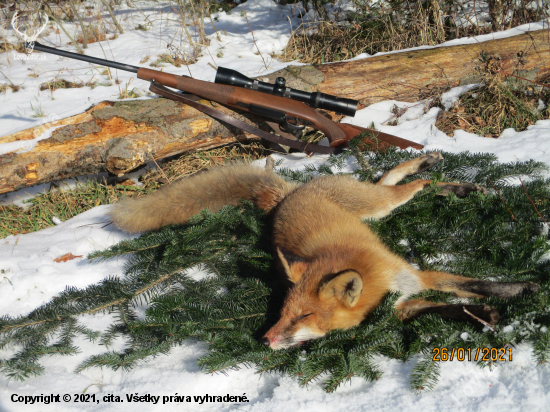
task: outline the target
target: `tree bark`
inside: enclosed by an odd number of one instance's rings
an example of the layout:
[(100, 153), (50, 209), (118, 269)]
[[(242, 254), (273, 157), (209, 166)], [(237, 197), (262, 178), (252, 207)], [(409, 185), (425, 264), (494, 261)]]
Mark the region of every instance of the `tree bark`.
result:
[[(82, 114), (0, 138), (0, 143), (31, 140), (50, 127), (61, 126), (53, 132), (51, 137), (41, 141), (30, 151), (0, 155), (0, 194), (37, 184), (69, 177), (106, 171), (121, 175), (149, 161), (199, 149), (205, 149), (232, 143), (244, 138), (256, 138), (232, 127), (228, 127), (186, 105), (165, 99), (123, 102), (103, 102)], [(480, 82), (483, 70), (488, 63), (507, 72), (538, 82), (550, 78), (550, 47), (549, 30), (530, 32), (512, 37), (466, 45), (440, 47), (400, 52), (351, 61), (313, 66), (291, 66), (266, 76), (261, 76), (259, 80), (271, 82), (281, 75), (287, 79), (287, 87), (310, 91), (315, 91), (358, 100), (363, 106), (390, 99), (411, 102), (437, 96), (442, 92), (459, 85)], [(252, 124), (262, 121), (249, 116), (244, 116), (216, 104), (217, 109)]]
[[(12, 152), (0, 156), (0, 194), (34, 185), (71, 177), (108, 171), (119, 176), (155, 159), (159, 159), (190, 151), (213, 148), (249, 139), (259, 139), (231, 126), (226, 126), (187, 105), (167, 99), (152, 99), (126, 102), (103, 102), (78, 115), (12, 134), (0, 138), (0, 144), (19, 141), (23, 149), (26, 141), (34, 139), (50, 128), (59, 126), (49, 138), (40, 140), (32, 150), (24, 152)], [(251, 124), (251, 120), (217, 104), (216, 109)], [(206, 101), (200, 101), (204, 104), (212, 104)]]
[(533, 81), (540, 82), (550, 77), (550, 30), (540, 30), (526, 33), (516, 36), (471, 44), (431, 48), (391, 53), (358, 60), (312, 66), (291, 66), (266, 76), (262, 76), (260, 80), (273, 82), (278, 75), (286, 78), (288, 87), (311, 91), (317, 90), (324, 93), (357, 100), (364, 106), (387, 100), (397, 100), (409, 102), (415, 102), (440, 93), (456, 86), (481, 82), (482, 73), (488, 59), (498, 63), (505, 72), (515, 74)]

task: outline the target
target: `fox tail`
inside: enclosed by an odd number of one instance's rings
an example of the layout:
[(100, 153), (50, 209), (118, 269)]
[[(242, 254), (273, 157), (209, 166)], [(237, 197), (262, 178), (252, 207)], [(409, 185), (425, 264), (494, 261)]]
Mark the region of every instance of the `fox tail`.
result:
[(190, 217), (205, 209), (215, 212), (227, 205), (238, 205), (240, 199), (247, 199), (262, 209), (269, 211), (275, 207), (295, 186), (285, 181), (270, 170), (265, 170), (248, 164), (238, 164), (213, 169), (182, 180), (165, 187), (154, 193), (142, 197), (122, 200), (113, 207), (110, 211), (114, 225), (128, 233), (134, 233), (158, 229), (164, 226), (172, 224), (181, 224), (187, 222)]

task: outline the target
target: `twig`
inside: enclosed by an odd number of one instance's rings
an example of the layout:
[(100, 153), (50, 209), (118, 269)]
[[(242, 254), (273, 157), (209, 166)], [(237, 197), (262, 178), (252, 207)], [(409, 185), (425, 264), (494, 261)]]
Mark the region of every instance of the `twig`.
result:
[[(185, 32), (190, 45), (194, 48), (195, 48), (195, 42), (194, 42), (188, 29), (187, 30), (186, 17), (185, 12), (187, 12), (187, 7), (185, 4), (185, 2), (181, 1), (182, 2), (177, 2), (178, 6), (178, 10), (181, 16), (182, 20), (182, 25)], [(177, 33), (175, 33), (174, 36), (175, 37)]]
[(169, 178), (167, 176), (164, 171), (159, 165), (155, 159), (153, 157), (153, 162), (154, 162), (158, 169), (167, 181), (169, 183), (171, 183)]
[(121, 34), (124, 34), (124, 32), (122, 28), (118, 22), (112, 9), (109, 3), (105, 0), (101, 0), (101, 1), (107, 9), (110, 14), (114, 24), (115, 24), (115, 26)]
[(496, 331), (493, 326), (489, 324), (489, 323), (474, 315), (470, 312), (464, 307), (463, 308), (464, 312), (466, 313), (486, 326), (494, 332), (496, 332)]
[(513, 220), (516, 221), (518, 221), (517, 220), (511, 211), (508, 207), (504, 200), (497, 189), (496, 189), (491, 180), (488, 176), (487, 178), (491, 185), (498, 195), (501, 200), (512, 217)]
[(272, 156), (270, 154), (266, 159), (266, 161), (265, 170), (269, 171), (273, 171), (274, 170), (275, 162)]
[(206, 6), (206, 9), (207, 11), (213, 27), (214, 31), (216, 34), (218, 41), (222, 41), (221, 40), (220, 36), (214, 24), (213, 19), (211, 15), (210, 8), (209, 6)]
[(46, 12), (46, 10), (44, 10), (49, 17), (51, 19), (59, 26), (71, 41), (73, 45), (74, 44), (81, 54), (84, 54), (84, 52), (77, 42), (73, 38), (67, 31), (63, 25), (61, 23), (55, 16), (53, 11), (47, 2), (44, 4), (49, 8), (49, 12)]
[(532, 205), (539, 217), (547, 224), (549, 224), (539, 212), (535, 205), (535, 204), (528, 194), (528, 193), (523, 182), (520, 177), (520, 179), (519, 179), (522, 185), (522, 187), (525, 193)]
[(206, 48), (207, 51), (211, 58), (213, 62), (216, 67), (213, 67), (213, 66), (209, 63), (211, 67), (215, 68), (213, 69), (216, 70), (217, 70), (217, 66), (218, 66), (215, 61), (209, 50), (209, 48)]
[(266, 63), (257, 45), (254, 35), (253, 31), (249, 23), (246, 12), (244, 6), (245, 5), (241, 3), (242, 9), (248, 25), (252, 35), (254, 43), (264, 63), (266, 70), (268, 70), (267, 64)]
[(204, 44), (206, 44), (206, 37), (204, 29), (204, 20), (202, 7), (200, 8), (201, 12), (201, 16), (198, 15), (193, 3), (193, 1), (189, 1), (190, 6), (191, 4), (191, 9), (197, 23), (198, 27), (196, 26), (200, 37), (200, 41)]
[(550, 86), (548, 85), (542, 84), (529, 79), (527, 79), (511, 73), (508, 73), (501, 68), (497, 71), (500, 72), (507, 76), (511, 76), (534, 84), (542, 87), (549, 88), (550, 90)]
[(81, 16), (73, 2), (73, 0), (69, 0), (69, 2), (71, 9), (78, 20), (81, 28), (83, 41), (82, 48), (85, 49), (87, 48), (87, 32), (86, 26), (85, 26)]

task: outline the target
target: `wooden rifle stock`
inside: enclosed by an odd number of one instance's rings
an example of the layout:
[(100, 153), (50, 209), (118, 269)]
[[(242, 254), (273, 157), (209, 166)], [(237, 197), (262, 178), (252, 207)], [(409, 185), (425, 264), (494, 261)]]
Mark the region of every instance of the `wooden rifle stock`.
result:
[(331, 147), (337, 147), (345, 144), (354, 137), (364, 131), (372, 131), (380, 142), (379, 146), (381, 150), (388, 146), (396, 146), (402, 148), (411, 147), (417, 149), (423, 149), (422, 145), (395, 136), (349, 124), (335, 123), (304, 103), (291, 99), (233, 86), (225, 85), (198, 80), (185, 76), (180, 76), (145, 68), (139, 68), (137, 74), (138, 78), (148, 81), (154, 81), (163, 85), (174, 88), (229, 106), (255, 114), (271, 116), (280, 116), (279, 120), (285, 121), (297, 119), (301, 124), (309, 125), (321, 131), (327, 136)]
[(249, 112), (257, 114), (261, 110), (257, 107), (268, 109), (275, 116), (279, 115), (282, 120), (290, 118), (300, 119), (304, 123), (309, 124), (324, 133), (328, 138), (332, 146), (339, 146), (347, 141), (345, 132), (335, 123), (304, 103), (283, 97), (277, 96), (233, 86), (224, 85), (193, 79), (189, 77), (175, 75), (144, 68), (140, 68), (137, 74), (138, 78), (149, 81), (153, 80), (166, 86), (175, 88), (226, 105)]
[(357, 136), (363, 132), (369, 132), (371, 144), (374, 144), (377, 149), (382, 151), (391, 146), (398, 147), (404, 149), (410, 147), (418, 150), (422, 150), (424, 146), (420, 144), (395, 136), (390, 134), (354, 125), (342, 123), (337, 124), (346, 134), (346, 142)]

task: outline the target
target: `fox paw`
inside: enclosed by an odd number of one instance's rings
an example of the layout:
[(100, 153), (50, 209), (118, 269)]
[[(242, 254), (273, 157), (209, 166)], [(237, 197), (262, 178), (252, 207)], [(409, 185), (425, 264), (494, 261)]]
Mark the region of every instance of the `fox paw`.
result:
[(523, 293), (535, 293), (539, 291), (540, 287), (541, 286), (532, 282), (521, 282), (525, 284), (524, 285)]
[(466, 318), (465, 320), (475, 323), (476, 320), (479, 321), (481, 320), (491, 325), (496, 325), (500, 319), (500, 314), (497, 310), (487, 305), (465, 305), (461, 308), (465, 314), (471, 317), (471, 319)]
[(444, 196), (453, 193), (459, 198), (464, 198), (473, 192), (479, 192), (486, 195), (486, 189), (485, 187), (470, 183), (455, 184), (451, 183), (441, 183), (438, 185), (442, 190), (437, 194)]
[(418, 167), (415, 173), (420, 173), (430, 168), (438, 163), (442, 160), (443, 160), (443, 156), (438, 152), (435, 152), (423, 155), (416, 159), (420, 162)]
[(508, 294), (503, 297), (510, 297), (518, 295), (529, 294), (537, 293), (541, 286), (532, 282), (507, 282), (505, 283), (499, 283), (509, 290)]

